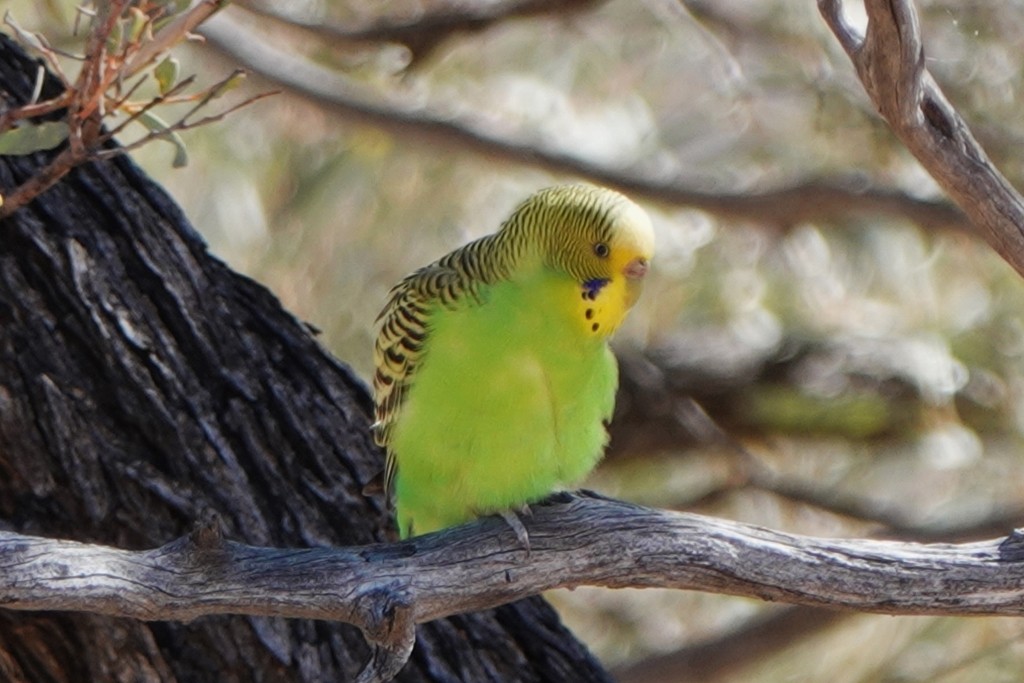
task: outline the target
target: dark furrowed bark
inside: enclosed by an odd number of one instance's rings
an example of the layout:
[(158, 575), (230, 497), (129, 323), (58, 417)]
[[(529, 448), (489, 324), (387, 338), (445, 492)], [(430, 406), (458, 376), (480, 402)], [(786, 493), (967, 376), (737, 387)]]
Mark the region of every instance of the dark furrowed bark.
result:
[[(363, 383), (319, 346), (307, 327), (286, 312), (266, 289), (214, 259), (171, 199), (126, 158), (81, 167), (0, 225), (0, 526), (19, 532), (142, 549), (170, 541), (214, 515), (230, 539), (287, 547), (359, 544), (382, 540), (391, 523), (381, 498), (361, 495), (362, 488), (382, 469), (382, 457), (369, 435), (370, 401)], [(354, 677), (369, 653), (362, 634), (353, 627), (328, 622), (238, 617), (203, 618), (192, 623), (144, 622), (87, 615), (0, 612), (0, 679), (12, 681), (345, 681)], [(544, 601), (532, 599), (491, 612), (462, 616), (419, 628), (419, 646), (399, 681), (601, 681), (608, 676), (562, 626)], [(9, 105), (26, 100), (37, 66), (0, 35), (0, 91)], [(0, 192), (7, 192), (46, 164), (49, 154), (0, 157)]]

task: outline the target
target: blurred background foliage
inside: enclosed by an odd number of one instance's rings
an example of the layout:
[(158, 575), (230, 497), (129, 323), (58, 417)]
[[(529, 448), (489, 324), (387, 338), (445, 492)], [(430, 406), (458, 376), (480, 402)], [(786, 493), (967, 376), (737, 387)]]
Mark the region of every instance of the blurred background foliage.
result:
[[(522, 149), (521, 160), (383, 116), (350, 117), (252, 73), (250, 92), (280, 87), (283, 91), (214, 125), (185, 133), (190, 163), (173, 170), (171, 145), (151, 144), (133, 156), (168, 189), (221, 259), (269, 287), (295, 314), (320, 330), (322, 342), (364, 377), (370, 373), (374, 319), (389, 287), (407, 272), (498, 225), (516, 203), (537, 188), (609, 171), (645, 189), (633, 193), (655, 219), (659, 249), (648, 290), (617, 340), (624, 386), (609, 456), (586, 486), (641, 503), (698, 511), (801, 533), (930, 541), (996, 537), (1024, 523), (1024, 288), (1018, 277), (951, 211), (943, 221), (922, 219), (916, 208), (944, 202), (931, 180), (881, 123), (811, 0), (566, 0), (547, 2), (424, 0), (312, 0), (262, 6), (245, 0), (214, 18), (274, 61), (274, 49), (329, 69), (387, 107), (448, 121)], [(550, 595), (572, 627), (626, 681), (1019, 681), (1024, 675), (1024, 627), (1010, 618), (920, 618), (835, 614), (712, 595), (657, 591), (579, 589)], [(998, 165), (1019, 188), (1024, 177), (1021, 100), (1024, 2), (919, 1), (930, 69)], [(75, 5), (61, 0), (7, 0), (7, 10), (24, 26), (73, 54)], [(212, 83), (235, 66), (221, 33), (211, 30), (209, 40), (176, 50), (184, 71)], [(498, 17), (448, 33), (429, 20), (482, 14)], [(841, 188), (847, 199), (836, 206), (803, 189), (818, 182)], [(740, 199), (765, 193), (771, 210), (736, 211)], [(701, 193), (703, 203), (674, 200), (665, 187)], [(579, 161), (576, 171), (543, 160), (561, 155)], [(368, 29), (404, 23), (414, 27), (408, 34)], [(891, 192), (894, 208), (881, 210), (875, 192)]]

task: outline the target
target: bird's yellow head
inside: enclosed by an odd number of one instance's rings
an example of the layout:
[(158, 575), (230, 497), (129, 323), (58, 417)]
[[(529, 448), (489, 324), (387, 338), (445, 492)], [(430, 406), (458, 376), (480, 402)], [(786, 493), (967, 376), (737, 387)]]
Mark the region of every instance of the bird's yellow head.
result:
[(572, 291), (566, 291), (568, 311), (586, 335), (605, 338), (616, 330), (639, 297), (653, 253), (654, 240), (651, 222), (644, 210), (618, 192), (590, 185), (572, 185), (549, 188), (538, 192), (520, 206), (508, 223), (521, 228), (541, 245), (541, 255), (547, 267), (570, 276)]

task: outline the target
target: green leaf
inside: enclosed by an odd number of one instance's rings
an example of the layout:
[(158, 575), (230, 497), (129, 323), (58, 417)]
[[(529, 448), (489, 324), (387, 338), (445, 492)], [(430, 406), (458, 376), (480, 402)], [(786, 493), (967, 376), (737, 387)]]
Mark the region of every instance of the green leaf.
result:
[(139, 43), (149, 23), (149, 17), (137, 7), (131, 7), (129, 10), (130, 18), (129, 41), (132, 43)]
[(245, 81), (247, 74), (242, 71), (236, 71), (233, 75), (216, 87), (215, 91), (210, 96), (210, 100), (215, 99), (220, 97), (226, 93), (240, 86)]
[(52, 149), (65, 140), (69, 134), (69, 128), (63, 120), (38, 123), (24, 123), (5, 132), (0, 135), (0, 155), (27, 155), (38, 151)]
[(177, 82), (180, 70), (180, 65), (177, 59), (169, 56), (163, 59), (154, 69), (154, 75), (158, 84), (159, 92), (163, 95), (167, 94), (174, 86)]
[(163, 4), (167, 16), (178, 14), (189, 8), (191, 4), (191, 0), (169, 0)]
[(137, 120), (149, 130), (154, 133), (159, 135), (160, 138), (169, 141), (175, 148), (175, 155), (171, 165), (175, 168), (181, 168), (187, 166), (188, 162), (187, 150), (183, 140), (176, 132), (170, 131), (166, 123), (154, 114), (147, 112), (140, 114)]
[(177, 19), (177, 16), (189, 8), (192, 4), (192, 0), (167, 0), (158, 4), (162, 5), (162, 12), (153, 15), (157, 17), (153, 23), (153, 27), (154, 31), (158, 32), (163, 28)]
[(119, 21), (114, 23), (106, 41), (106, 47), (109, 54), (116, 54), (120, 51), (123, 38), (124, 38), (124, 28), (121, 21)]

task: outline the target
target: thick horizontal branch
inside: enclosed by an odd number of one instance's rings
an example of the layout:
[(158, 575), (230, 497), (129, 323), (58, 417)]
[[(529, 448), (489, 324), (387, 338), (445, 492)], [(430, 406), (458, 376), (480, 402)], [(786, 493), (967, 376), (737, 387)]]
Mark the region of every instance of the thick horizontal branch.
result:
[(967, 124), (947, 99), (925, 67), (925, 58), (918, 17), (912, 0), (865, 0), (868, 23), (866, 35), (860, 36), (844, 19), (841, 0), (818, 0), (819, 8), (827, 24), (849, 56), (868, 95), (896, 135), (967, 216), (993, 248), (1023, 276), (1024, 272), (1024, 200), (992, 163), (972, 134)]
[(904, 193), (866, 188), (862, 180), (811, 181), (761, 193), (713, 193), (690, 188), (673, 179), (645, 177), (633, 170), (602, 166), (543, 146), (485, 130), (463, 115), (457, 118), (391, 98), (386, 99), (338, 73), (276, 47), (249, 32), (225, 13), (206, 23), (202, 29), (210, 44), (265, 79), (347, 120), (378, 127), (398, 136), (430, 145), (449, 147), (499, 160), (582, 177), (651, 201), (702, 210), (720, 217), (788, 227), (804, 222), (876, 215), (912, 221), (928, 229), (972, 230), (958, 209), (948, 203), (917, 199)]
[(560, 494), (525, 519), (532, 547), (528, 554), (502, 520), (491, 518), (400, 543), (350, 548), (279, 549), (255, 547), (223, 540), (210, 527), (151, 551), (132, 551), (0, 532), (0, 605), (10, 609), (84, 611), (150, 620), (188, 620), (211, 614), (242, 614), (336, 620), (358, 625), (378, 645), (376, 659), (387, 660), (386, 671), (394, 673), (411, 651), (415, 624), (453, 614), (489, 608), (554, 588), (587, 585), (611, 587), (661, 587), (707, 591), (771, 600), (893, 614), (1024, 614), (1024, 536), (962, 545), (810, 538), (709, 517), (657, 510), (590, 496)]
[(1016, 537), (970, 544), (917, 544), (888, 541), (820, 539), (778, 532), (727, 520), (647, 508), (605, 498), (561, 494), (525, 519), (532, 546), (528, 555), (502, 521), (494, 517), (401, 543), (351, 548), (274, 549), (249, 546), (224, 540), (206, 530), (150, 551), (134, 551), (0, 532), (0, 605), (15, 609), (87, 611), (150, 620), (189, 620), (203, 615), (232, 613), (340, 620), (364, 626), (371, 625), (361, 602), (374, 593), (405, 601), (411, 619), (418, 623), (458, 613), (488, 608), (554, 588), (584, 585), (693, 589), (791, 602), (896, 614), (1024, 614), (1024, 541)]

